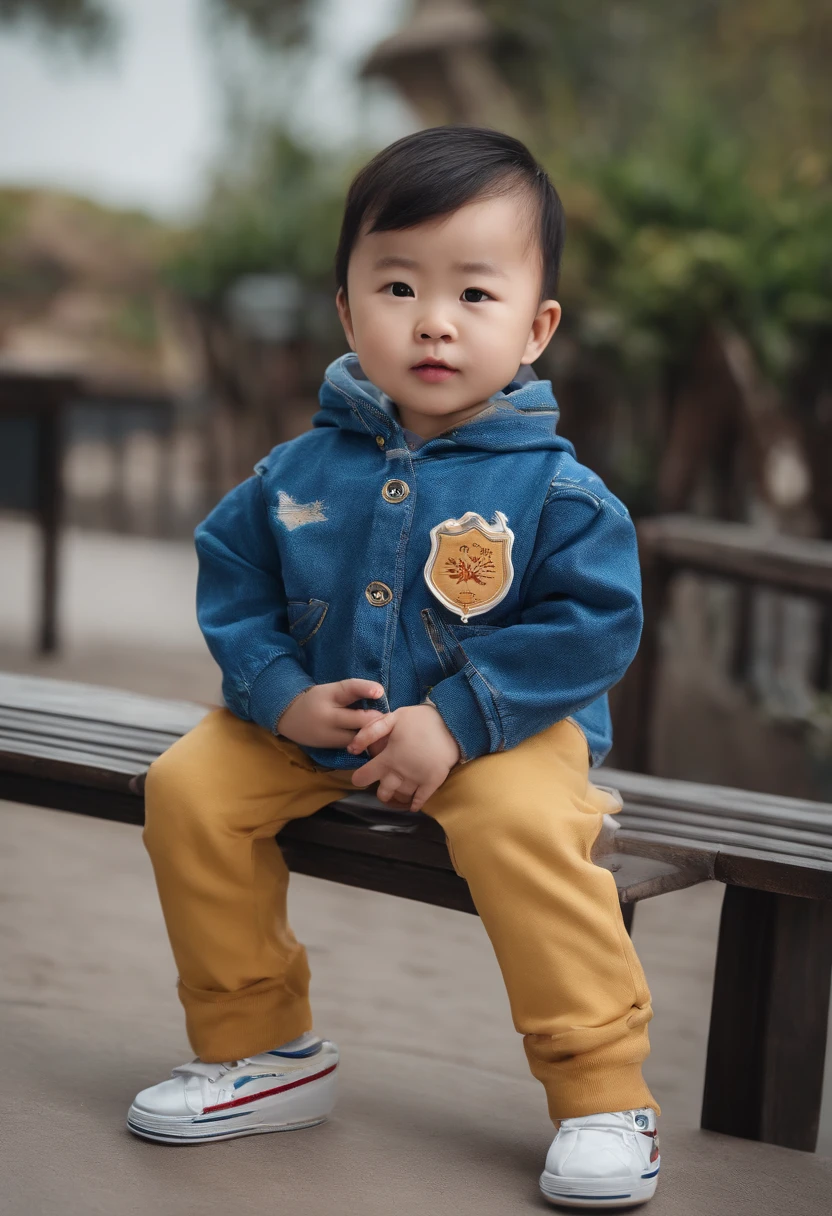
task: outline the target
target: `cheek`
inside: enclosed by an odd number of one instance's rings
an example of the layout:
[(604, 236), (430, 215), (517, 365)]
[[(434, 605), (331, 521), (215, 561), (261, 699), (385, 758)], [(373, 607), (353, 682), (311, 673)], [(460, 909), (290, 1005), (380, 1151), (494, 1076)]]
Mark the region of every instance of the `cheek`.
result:
[(470, 339), (486, 352), (499, 357), (499, 352), (526, 345), (527, 332), (518, 322), (517, 314), (512, 309), (495, 307), (475, 318), (473, 323), (465, 327)]
[(365, 305), (354, 319), (354, 327), (357, 340), (376, 348), (395, 339), (408, 332), (408, 322), (402, 311), (398, 311), (373, 301)]

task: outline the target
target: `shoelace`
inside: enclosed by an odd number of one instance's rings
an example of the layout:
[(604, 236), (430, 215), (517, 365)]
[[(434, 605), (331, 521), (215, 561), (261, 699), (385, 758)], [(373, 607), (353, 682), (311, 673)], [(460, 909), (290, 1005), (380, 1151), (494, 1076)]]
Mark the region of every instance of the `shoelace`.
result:
[[(250, 1064), (251, 1060), (247, 1058), (217, 1063), (207, 1063), (197, 1059), (176, 1067), (172, 1071), (171, 1075), (195, 1076), (202, 1077), (213, 1083), (217, 1081), (226, 1073), (244, 1064)], [(293, 1049), (320, 1043), (320, 1038), (311, 1032), (307, 1032), (298, 1038), (283, 1045), (287, 1050), (287, 1058), (292, 1058), (294, 1053)], [(279, 1056), (277, 1050), (273, 1053), (267, 1053)]]
[(197, 1059), (172, 1069), (172, 1075), (197, 1076), (205, 1078), (212, 1082), (216, 1082), (226, 1073), (243, 1064), (245, 1060), (238, 1060), (219, 1063), (207, 1063)]

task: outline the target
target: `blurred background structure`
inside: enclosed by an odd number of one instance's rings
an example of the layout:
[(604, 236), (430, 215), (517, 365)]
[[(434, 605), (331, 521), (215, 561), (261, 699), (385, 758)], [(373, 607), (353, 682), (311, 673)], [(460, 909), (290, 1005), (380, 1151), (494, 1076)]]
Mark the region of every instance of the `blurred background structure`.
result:
[[(569, 232), (561, 292), (565, 322), (536, 370), (552, 380), (562, 408), (562, 430), (640, 519), (669, 511), (750, 524), (764, 533), (832, 541), (832, 222), (829, 137), (832, 101), (824, 79), (832, 40), (832, 14), (823, 0), (585, 4), (543, 0), (373, 0), (356, 8), (341, 0), (184, 0), (171, 4), (103, 0), (0, 0), (0, 74), (5, 121), (0, 139), (0, 508), (41, 518), (47, 547), (41, 642), (59, 639), (57, 525), (149, 538), (188, 538), (195, 522), (270, 446), (308, 427), (324, 365), (345, 348), (333, 305), (332, 259), (344, 190), (352, 172), (384, 142), (421, 126), (458, 121), (503, 127), (523, 137), (547, 166), (565, 202)], [(664, 609), (650, 729), (618, 758), (659, 772), (811, 796), (832, 796), (832, 629), (829, 599), (682, 575)], [(632, 726), (624, 685), (615, 696), (617, 717)]]
[[(220, 679), (195, 625), (193, 526), (269, 447), (308, 429), (325, 365), (346, 349), (334, 307), (333, 259), (345, 189), (354, 171), (387, 142), (424, 126), (467, 121), (517, 133), (546, 166), (566, 206), (568, 233), (560, 295), (565, 320), (535, 371), (552, 382), (562, 410), (561, 429), (641, 523), (648, 627), (642, 658), (614, 693), (617, 744), (610, 763), (662, 775), (832, 802), (832, 91), (832, 8), (826, 0), (358, 0), (0, 0), (0, 667), (179, 698), (217, 702)], [(15, 1006), (22, 1011), (13, 1053), (21, 1095), (44, 1059), (71, 1099), (51, 1112), (75, 1159), (79, 1093), (90, 1144), (110, 1152), (99, 1095), (67, 1061), (96, 1058), (85, 1029), (111, 1023), (107, 1119), (120, 1120), (125, 1088), (147, 1084), (180, 1027), (173, 999), (157, 1024), (155, 1012), (171, 985), (158, 907), (133, 828), (71, 823), (5, 804), (10, 870), (28, 924), (9, 922)], [(386, 1100), (402, 1109), (401, 1144), (376, 1169), (426, 1135), (425, 1179), (434, 1160), (433, 1096), (405, 1109), (399, 1095), (419, 1087), (410, 1057), (467, 1070), (460, 1085), (478, 1116), (521, 1067), (481, 926), (435, 911), (359, 891), (320, 890), (303, 878), (292, 881), (322, 960), (323, 1006), (335, 1037), (377, 1060), (354, 986), (363, 965), (367, 1004), (388, 1019), (384, 1051), (402, 1062)], [(716, 883), (648, 902), (634, 935), (656, 995), (653, 1075), (677, 1126), (696, 1126), (719, 904)], [(89, 1196), (75, 1206), (42, 1174), (43, 1211), (144, 1211), (159, 1182), (130, 1157), (131, 1184), (144, 1206), (106, 1189), (90, 1148)], [(801, 1195), (793, 1153), (754, 1144), (753, 1179), (778, 1194), (779, 1170), (796, 1171), (781, 1209), (816, 1214), (829, 1205)], [(734, 1160), (691, 1140), (688, 1172), (714, 1192), (685, 1213), (721, 1211)], [(479, 1150), (490, 1168), (514, 1137), (514, 1161), (532, 1169), (528, 1137), (539, 1094), (509, 1093), (510, 1135)], [(504, 1211), (512, 1178), (456, 1202), (453, 1211)], [(357, 1132), (356, 1160), (389, 1133), (356, 1079), (366, 1130)], [(95, 938), (111, 915), (124, 951), (108, 971), (112, 943)], [(827, 1095), (818, 1152), (832, 1156), (832, 1101)], [(472, 1167), (467, 1148), (448, 1150), (448, 1177)], [(380, 918), (386, 935), (375, 973), (366, 959)], [(21, 1134), (38, 1169), (42, 1126), (26, 1131)], [(367, 1191), (359, 1211), (388, 1213), (390, 1203)], [(437, 1021), (419, 1022), (427, 985)], [(308, 1179), (301, 1159), (292, 1185), (302, 1192)]]

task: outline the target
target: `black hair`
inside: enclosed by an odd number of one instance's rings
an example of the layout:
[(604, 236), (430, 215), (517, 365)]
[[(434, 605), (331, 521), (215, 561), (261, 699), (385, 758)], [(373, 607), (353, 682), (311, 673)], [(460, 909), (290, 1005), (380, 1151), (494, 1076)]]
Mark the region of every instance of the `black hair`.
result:
[(543, 265), (542, 300), (555, 297), (565, 234), (565, 223), (562, 203), (547, 174), (522, 142), (501, 131), (465, 125), (431, 127), (407, 136), (386, 147), (358, 172), (349, 188), (335, 262), (336, 285), (346, 291), (349, 256), (365, 224), (369, 232), (405, 229), (447, 214), (476, 199), (519, 190), (525, 191), (538, 212), (538, 229)]

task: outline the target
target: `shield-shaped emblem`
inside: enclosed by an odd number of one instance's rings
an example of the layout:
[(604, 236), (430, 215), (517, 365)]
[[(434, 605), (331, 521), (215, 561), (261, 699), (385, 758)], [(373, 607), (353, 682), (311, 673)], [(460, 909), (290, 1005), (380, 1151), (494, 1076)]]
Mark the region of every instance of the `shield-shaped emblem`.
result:
[(463, 622), (493, 607), (505, 597), (510, 587), (514, 573), (511, 558), (514, 534), (507, 524), (507, 517), (500, 511), (495, 512), (496, 523), (489, 524), (476, 512), (468, 511), (460, 519), (447, 519), (431, 528), (431, 551), (424, 568), (424, 577), (431, 592), (447, 607), (460, 615)]

